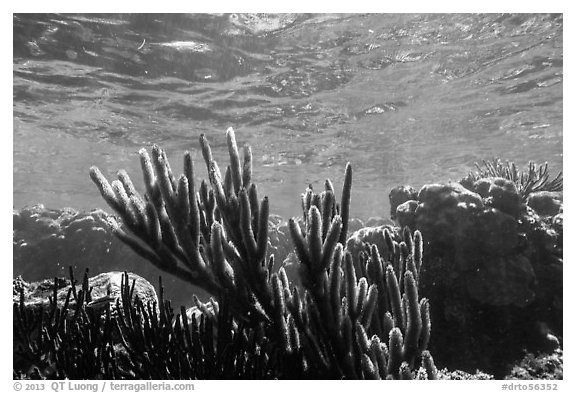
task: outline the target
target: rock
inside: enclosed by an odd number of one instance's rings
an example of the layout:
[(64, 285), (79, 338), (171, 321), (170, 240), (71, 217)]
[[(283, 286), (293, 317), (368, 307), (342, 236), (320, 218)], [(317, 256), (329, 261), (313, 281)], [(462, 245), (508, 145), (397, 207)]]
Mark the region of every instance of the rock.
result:
[[(50, 306), (50, 299), (53, 295), (54, 285), (56, 281), (57, 291), (56, 299), (58, 307), (63, 307), (69, 290), (71, 288), (70, 281), (64, 278), (48, 279), (28, 283), (19, 277), (13, 280), (13, 303), (19, 303), (21, 296), (20, 288), (23, 288), (23, 293), (24, 307), (29, 310), (36, 311), (42, 309), (46, 312)], [(86, 306), (96, 309), (102, 309), (109, 303), (114, 311), (116, 304), (116, 300), (121, 298), (121, 285), (123, 274), (122, 272), (107, 272), (88, 279), (88, 286), (92, 288), (91, 295), (92, 301)], [(135, 279), (133, 299), (137, 297), (145, 303), (150, 302), (159, 302), (154, 287), (145, 279), (133, 273), (128, 273), (130, 286)], [(69, 309), (74, 310), (76, 303), (75, 298), (71, 294), (69, 304)], [(76, 289), (77, 292), (82, 289), (82, 284), (80, 279), (76, 278), (77, 282)]]
[(531, 208), (527, 206), (526, 213), (522, 216), (521, 225), (522, 232), (526, 233), (531, 249), (537, 252), (540, 260), (548, 260), (551, 255), (562, 260), (563, 234), (563, 214), (561, 213), (553, 217), (540, 216)]
[(429, 203), (439, 207), (453, 207), (459, 203), (463, 203), (470, 207), (481, 208), (485, 205), (484, 204), (480, 196), (476, 193), (470, 191), (458, 183), (450, 183), (446, 184), (431, 184), (423, 186), (418, 194), (417, 200), (421, 203)]
[(521, 361), (516, 364), (512, 370), (504, 379), (509, 380), (563, 380), (563, 349), (556, 349), (552, 354), (541, 354), (527, 353), (525, 357)]
[(513, 253), (519, 242), (519, 231), (517, 223), (514, 217), (494, 208), (488, 208), (478, 213), (475, 217), (475, 234), (478, 236), (471, 236), (469, 240), (477, 243), (483, 253), (487, 255), (496, 255), (501, 256)]
[(439, 380), (494, 380), (494, 376), (477, 370), (473, 374), (460, 370), (449, 371), (449, 370), (445, 368), (438, 371)]
[(525, 255), (519, 255), (514, 257), (508, 257), (492, 258), (483, 262), (465, 276), (468, 291), (472, 298), (483, 304), (495, 306), (502, 306), (513, 305), (519, 307), (525, 307), (534, 301), (535, 295), (533, 288), (533, 283), (535, 275), (529, 260)]
[(396, 228), (390, 225), (382, 225), (382, 226), (362, 228), (352, 234), (347, 241), (346, 246), (346, 250), (350, 252), (354, 260), (358, 259), (359, 252), (367, 250), (367, 244), (375, 244), (377, 247), (381, 257), (386, 259), (390, 252), (386, 244), (384, 232), (388, 230), (392, 236), (392, 240), (397, 240), (399, 236)]
[[(495, 374), (497, 378), (503, 377), (507, 366), (525, 350), (536, 350), (555, 347), (554, 335), (562, 336), (562, 230), (563, 222), (561, 194), (549, 193), (533, 193), (526, 206), (513, 182), (503, 178), (491, 177), (468, 182), (466, 188), (458, 183), (424, 185), (414, 200), (406, 200), (396, 207), (396, 222), (421, 232), (424, 244), (424, 258), (419, 283), (419, 293), (430, 300), (431, 318), (436, 333), (431, 336), (430, 348), (439, 363), (452, 367), (463, 367), (467, 372), (478, 368)], [(535, 315), (550, 327), (550, 334), (540, 334), (535, 326)], [(406, 197), (399, 187), (392, 194)], [(467, 335), (453, 335), (454, 331), (465, 331)], [(533, 207), (548, 215), (538, 215)]]
[(562, 248), (563, 240), (563, 213), (558, 213), (560, 214), (555, 215), (552, 220), (552, 228), (557, 234), (558, 232), (558, 239), (560, 248)]
[(484, 204), (480, 195), (470, 191), (457, 183), (443, 184), (432, 184), (423, 186), (418, 195), (418, 205), (414, 213), (416, 222), (415, 227), (422, 232), (423, 237), (426, 241), (443, 243), (454, 245), (459, 239), (473, 224), (474, 214), (484, 209)]
[(76, 273), (89, 269), (92, 275), (114, 271), (127, 271), (134, 272), (154, 284), (158, 283), (158, 277), (162, 276), (166, 295), (177, 308), (181, 305), (191, 305), (193, 292), (201, 298), (205, 297), (205, 292), (193, 287), (188, 283), (157, 268), (151, 263), (138, 255), (115, 236), (108, 225), (111, 216), (101, 210), (94, 210), (90, 212), (81, 212), (70, 208), (58, 209), (49, 209), (40, 204), (32, 207), (13, 211), (13, 277), (20, 275), (29, 281), (41, 280), (47, 277), (67, 277), (70, 265)]
[[(76, 351), (84, 351), (94, 345), (101, 346), (106, 342), (112, 343), (115, 349), (123, 348), (122, 340), (113, 324), (102, 332), (92, 331), (92, 329), (100, 329), (99, 323), (106, 323), (108, 316), (107, 310), (110, 306), (110, 317), (114, 319), (119, 317), (116, 301), (121, 298), (121, 284), (124, 274), (120, 272), (107, 272), (88, 279), (91, 297), (90, 303), (83, 300), (79, 315), (77, 311), (77, 302), (71, 290), (71, 281), (62, 278), (48, 279), (27, 283), (20, 276), (13, 281), (13, 302), (15, 309), (13, 316), (14, 333), (13, 338), (13, 362), (15, 370), (26, 371), (22, 377), (31, 378), (30, 373), (35, 369), (48, 378), (55, 378), (57, 370), (54, 356), (78, 356), (83, 357)], [(159, 303), (153, 286), (143, 278), (133, 273), (128, 273), (129, 283), (135, 280), (132, 299), (139, 298), (146, 304)], [(50, 298), (54, 298), (54, 286), (56, 286), (56, 312), (52, 314), (52, 306)], [(116, 353), (115, 360), (122, 364), (125, 358), (121, 353)], [(75, 288), (79, 297), (82, 292), (82, 284), (77, 284)], [(82, 334), (80, 340), (71, 336), (71, 331)], [(56, 324), (61, 315), (66, 319), (62, 326)], [(79, 367), (86, 367), (91, 365), (74, 363)], [(67, 297), (69, 301), (68, 306), (64, 309)], [(44, 335), (40, 336), (40, 327)], [(73, 363), (78, 360), (70, 359)], [(38, 357), (38, 350), (42, 351)], [(119, 303), (123, 308), (121, 299)], [(20, 312), (22, 306), (24, 313)], [(88, 353), (83, 359), (87, 359)]]
[(527, 205), (533, 209), (538, 215), (545, 216), (554, 216), (560, 213), (562, 206), (563, 201), (563, 197), (562, 192), (557, 192), (541, 191), (529, 194), (527, 201)]
[(390, 210), (391, 219), (396, 220), (396, 211), (398, 206), (407, 201), (416, 199), (417, 193), (413, 187), (408, 185), (398, 186), (391, 190), (389, 194)]
[(521, 197), (513, 181), (502, 178), (494, 177), (480, 179), (474, 183), (474, 190), (484, 199), (484, 203), (512, 216), (516, 218), (520, 215), (523, 206), (522, 204)]
[(491, 178), (481, 178), (472, 184), (470, 189), (477, 193), (483, 198), (487, 198), (489, 195), (489, 191), (490, 187), (492, 184)]
[[(100, 256), (110, 254), (110, 248), (115, 239), (108, 227), (108, 215), (99, 209), (88, 213), (83, 213), (67, 208), (59, 210), (45, 208), (42, 204), (13, 212), (13, 262), (15, 275), (21, 274), (28, 279), (36, 280), (46, 277), (61, 276), (66, 274), (68, 265), (63, 265), (61, 261), (68, 261), (72, 264), (83, 259), (89, 259), (94, 254)], [(52, 265), (54, 267), (43, 272), (42, 269)]]
[(418, 201), (410, 200), (403, 203), (397, 207), (396, 212), (396, 219), (398, 224), (401, 228), (408, 227), (414, 232), (416, 225), (416, 218), (415, 213), (418, 206)]

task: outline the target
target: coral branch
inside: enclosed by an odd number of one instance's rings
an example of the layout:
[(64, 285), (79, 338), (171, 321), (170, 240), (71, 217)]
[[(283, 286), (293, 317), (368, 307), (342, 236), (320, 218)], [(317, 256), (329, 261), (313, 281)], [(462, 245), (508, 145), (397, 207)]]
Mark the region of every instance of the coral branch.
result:
[[(189, 321), (182, 314), (174, 326), (164, 324), (158, 333), (168, 341), (172, 336), (208, 364), (224, 365), (217, 362), (217, 354), (222, 354), (223, 342), (238, 337), (243, 346), (265, 338), (270, 345), (258, 350), (270, 359), (279, 359), (271, 367), (279, 367), (287, 375), (294, 373), (304, 377), (363, 378), (414, 378), (416, 361), (427, 347), (430, 335), (429, 305), (426, 299), (419, 299), (417, 286), (423, 257), (422, 235), (405, 228), (400, 238), (386, 230), (381, 232), (376, 244), (368, 244), (358, 253), (347, 248), (353, 167), (346, 165), (340, 203), (336, 203), (333, 183), (326, 179), (322, 193), (316, 195), (310, 185), (302, 195), (303, 220), (291, 218), (288, 225), (297, 261), (300, 287), (293, 284), (284, 267), (274, 272), (274, 255), (268, 255), (269, 229), (269, 202), (266, 196), (259, 201), (252, 175), (252, 150), (244, 145), (242, 162), (233, 128), (226, 130), (226, 140), (230, 162), (223, 177), (205, 134), (200, 136), (200, 145), (210, 182), (202, 181), (198, 191), (195, 186), (194, 165), (190, 151), (184, 154), (183, 175), (175, 176), (164, 151), (154, 145), (150, 156), (144, 148), (139, 153), (146, 191), (143, 197), (139, 195), (126, 172), (121, 171), (111, 185), (97, 168), (92, 168), (90, 174), (105, 200), (121, 218), (112, 224), (118, 237), (141, 255), (163, 270), (206, 290), (217, 299), (204, 304), (194, 295), (194, 302), (203, 317)], [(157, 317), (164, 321), (171, 320), (170, 310), (162, 300), (158, 312), (140, 305), (125, 314), (121, 321), (122, 338), (129, 352), (136, 356), (130, 342), (148, 340), (149, 334), (159, 326), (145, 325)], [(242, 324), (255, 329), (243, 342), (236, 328), (230, 330), (230, 323)], [(146, 356), (139, 356), (138, 361), (148, 369), (161, 359), (152, 359), (153, 347), (148, 347)], [(227, 327), (222, 339), (214, 340), (213, 326)], [(146, 319), (143, 332), (138, 324), (139, 314)], [(202, 354), (196, 353), (195, 346), (204, 349)], [(198, 362), (185, 367), (199, 367)], [(166, 377), (161, 371), (156, 377)]]

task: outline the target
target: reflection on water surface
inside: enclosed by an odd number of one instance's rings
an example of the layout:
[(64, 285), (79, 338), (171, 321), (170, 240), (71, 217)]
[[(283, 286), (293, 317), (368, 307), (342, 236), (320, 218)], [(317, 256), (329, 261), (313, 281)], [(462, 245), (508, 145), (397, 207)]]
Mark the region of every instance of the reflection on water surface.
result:
[(39, 203), (55, 208), (70, 206), (81, 210), (105, 206), (88, 177), (88, 168), (94, 164), (113, 175), (118, 168), (126, 168), (135, 178), (139, 177), (138, 148), (156, 143), (166, 148), (173, 161), (178, 162), (184, 149), (191, 149), (200, 163), (198, 136), (206, 132), (220, 161), (226, 157), (224, 130), (231, 125), (236, 130), (238, 142), (252, 145), (255, 156), (255, 177), (262, 192), (270, 196), (272, 211), (286, 217), (299, 214), (299, 195), (309, 183), (320, 187), (326, 177), (340, 185), (345, 163), (350, 160), (354, 169), (352, 214), (361, 218), (388, 213), (387, 193), (394, 185), (408, 183), (418, 187), (427, 182), (461, 179), (476, 161), (497, 156), (525, 165), (528, 160), (549, 161), (552, 174), (562, 169), (563, 16), (553, 15), (386, 14), (188, 15), (34, 15), (14, 15), (14, 208)]

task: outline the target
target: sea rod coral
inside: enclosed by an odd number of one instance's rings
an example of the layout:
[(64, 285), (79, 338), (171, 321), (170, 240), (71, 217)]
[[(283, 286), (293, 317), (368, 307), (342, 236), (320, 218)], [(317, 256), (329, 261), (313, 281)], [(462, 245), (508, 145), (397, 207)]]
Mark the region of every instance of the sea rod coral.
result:
[[(189, 319), (183, 306), (176, 315), (169, 301), (164, 299), (161, 280), (159, 301), (140, 296), (137, 281), (142, 279), (131, 278), (127, 272), (121, 275), (120, 289), (115, 303), (106, 302), (103, 306), (94, 307), (95, 300), (90, 295), (97, 289), (91, 286), (87, 271), (79, 289), (70, 268), (70, 280), (55, 280), (49, 304), (45, 309), (30, 307), (23, 287), (16, 284), (20, 299), (14, 303), (14, 352), (13, 375), (15, 379), (127, 379), (254, 379), (279, 378), (283, 364), (277, 359), (275, 346), (254, 327), (235, 324), (225, 298), (216, 310), (217, 323), (203, 315)], [(60, 299), (60, 292), (65, 293), (65, 299)]]
[[(204, 134), (200, 138), (202, 154), (208, 170), (210, 187), (204, 180), (197, 191), (194, 180), (194, 167), (190, 152), (184, 153), (184, 173), (176, 178), (163, 150), (154, 145), (151, 155), (144, 149), (139, 152), (146, 190), (144, 197), (139, 194), (125, 171), (120, 171), (117, 179), (110, 184), (95, 166), (89, 172), (104, 198), (121, 218), (110, 222), (117, 236), (138, 253), (163, 270), (206, 290), (215, 297), (214, 305), (226, 298), (238, 324), (259, 327), (267, 339), (275, 343), (280, 351), (278, 356), (291, 366), (283, 370), (281, 378), (353, 378), (388, 379), (436, 378), (437, 374), (431, 355), (425, 350), (431, 333), (428, 300), (419, 298), (418, 289), (422, 250), (420, 234), (407, 231), (399, 243), (387, 235), (389, 248), (382, 256), (376, 246), (368, 246), (358, 261), (345, 248), (353, 170), (347, 164), (340, 204), (336, 203), (333, 184), (327, 180), (323, 193), (316, 195), (310, 188), (303, 196), (303, 228), (292, 218), (289, 225), (299, 265), (298, 270), (301, 286), (292, 285), (284, 268), (274, 269), (274, 256), (267, 251), (269, 206), (268, 197), (258, 198), (257, 188), (252, 179), (252, 155), (250, 147), (245, 146), (242, 161), (237, 147), (234, 131), (230, 128), (226, 133), (230, 162), (223, 176)], [(217, 316), (195, 297), (195, 302), (209, 319), (217, 320)]]
[(527, 172), (520, 171), (514, 162), (503, 162), (496, 158), (491, 161), (483, 161), (484, 167), (476, 163), (477, 172), (470, 172), (466, 178), (462, 179), (461, 183), (467, 188), (479, 179), (492, 177), (495, 178), (503, 178), (512, 181), (515, 185), (522, 199), (526, 201), (531, 193), (542, 191), (561, 191), (563, 187), (563, 177), (562, 172), (558, 173), (552, 180), (549, 176), (547, 163), (538, 166), (533, 162), (529, 162)]

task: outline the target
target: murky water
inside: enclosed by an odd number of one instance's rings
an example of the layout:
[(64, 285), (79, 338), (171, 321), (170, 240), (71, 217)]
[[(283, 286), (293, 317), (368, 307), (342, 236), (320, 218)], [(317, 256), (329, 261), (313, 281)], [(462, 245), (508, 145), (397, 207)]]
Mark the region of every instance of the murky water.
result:
[(206, 177), (197, 137), (206, 132), (220, 162), (226, 161), (225, 129), (234, 126), (238, 142), (252, 144), (255, 164), (254, 175), (261, 193), (270, 196), (272, 212), (287, 217), (301, 214), (299, 196), (308, 183), (321, 187), (326, 177), (341, 185), (345, 163), (351, 161), (354, 171), (352, 215), (363, 218), (388, 215), (387, 193), (395, 185), (407, 183), (419, 188), (424, 183), (461, 179), (475, 162), (497, 156), (525, 165), (529, 160), (548, 161), (552, 172), (562, 171), (563, 17), (556, 15), (420, 15), (416, 14), (316, 15), (14, 15), (14, 208), (40, 203), (53, 208), (68, 206), (86, 210), (106, 206), (88, 175), (88, 168), (95, 164), (110, 176), (123, 167), (140, 183), (138, 148), (156, 143), (164, 147), (176, 168), (185, 149), (194, 149), (200, 177)]

